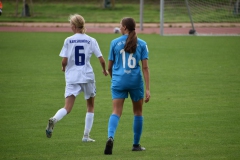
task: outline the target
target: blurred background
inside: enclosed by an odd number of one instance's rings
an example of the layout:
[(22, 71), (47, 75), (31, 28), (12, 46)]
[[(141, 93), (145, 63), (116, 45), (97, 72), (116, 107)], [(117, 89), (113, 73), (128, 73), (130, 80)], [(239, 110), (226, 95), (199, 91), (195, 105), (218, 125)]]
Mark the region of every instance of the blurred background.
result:
[[(2, 0), (2, 13), (0, 17), (0, 22), (67, 22), (68, 16), (75, 13), (81, 14), (85, 19), (87, 23), (118, 23), (122, 17), (133, 17), (138, 23), (140, 20), (140, 13), (142, 10), (143, 16), (143, 23), (160, 23), (160, 0), (142, 0), (143, 4), (143, 8), (140, 7), (141, 0), (87, 0), (16, 0)], [(164, 23), (190, 23), (189, 10), (194, 23), (240, 23), (240, 9), (239, 0), (188, 0), (188, 6), (185, 0), (165, 0), (164, 5)]]

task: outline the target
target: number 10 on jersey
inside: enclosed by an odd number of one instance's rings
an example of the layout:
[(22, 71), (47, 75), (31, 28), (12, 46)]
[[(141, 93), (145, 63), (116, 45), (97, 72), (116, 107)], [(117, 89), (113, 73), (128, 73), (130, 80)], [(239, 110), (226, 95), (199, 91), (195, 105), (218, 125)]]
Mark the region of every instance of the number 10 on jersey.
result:
[(82, 46), (76, 46), (75, 49), (75, 65), (80, 66), (85, 65), (85, 60), (84, 47)]

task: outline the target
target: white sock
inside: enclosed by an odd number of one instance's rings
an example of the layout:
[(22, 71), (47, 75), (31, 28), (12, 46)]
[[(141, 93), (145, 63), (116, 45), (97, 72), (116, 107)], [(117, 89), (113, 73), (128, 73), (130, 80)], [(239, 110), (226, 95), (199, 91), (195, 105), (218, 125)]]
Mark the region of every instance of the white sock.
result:
[(93, 123), (94, 117), (94, 113), (88, 112), (86, 113), (85, 122), (84, 137), (88, 138), (89, 136), (89, 134), (91, 130)]
[(62, 108), (58, 110), (56, 114), (55, 114), (53, 118), (56, 118), (57, 121), (60, 121), (66, 114), (67, 116), (67, 110), (64, 108)]

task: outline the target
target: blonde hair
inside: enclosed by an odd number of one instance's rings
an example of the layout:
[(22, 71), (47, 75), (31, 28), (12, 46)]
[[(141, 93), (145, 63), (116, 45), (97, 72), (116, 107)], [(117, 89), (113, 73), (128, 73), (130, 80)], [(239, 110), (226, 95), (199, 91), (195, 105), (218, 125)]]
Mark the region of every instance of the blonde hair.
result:
[(75, 27), (79, 29), (81, 33), (85, 33), (86, 31), (85, 25), (85, 21), (83, 17), (82, 16), (78, 14), (73, 14), (75, 15), (70, 15), (69, 18), (70, 24), (74, 25)]

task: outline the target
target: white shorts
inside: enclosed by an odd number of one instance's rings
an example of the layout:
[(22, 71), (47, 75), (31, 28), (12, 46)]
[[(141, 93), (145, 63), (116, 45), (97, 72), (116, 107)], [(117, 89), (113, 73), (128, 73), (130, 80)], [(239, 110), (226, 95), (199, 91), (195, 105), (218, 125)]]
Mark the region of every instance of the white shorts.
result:
[(96, 87), (94, 82), (92, 83), (88, 83), (72, 84), (67, 84), (65, 88), (65, 98), (69, 96), (74, 95), (75, 97), (81, 93), (82, 92), (84, 92), (84, 95), (85, 99), (89, 99), (91, 97), (95, 97), (96, 93)]

